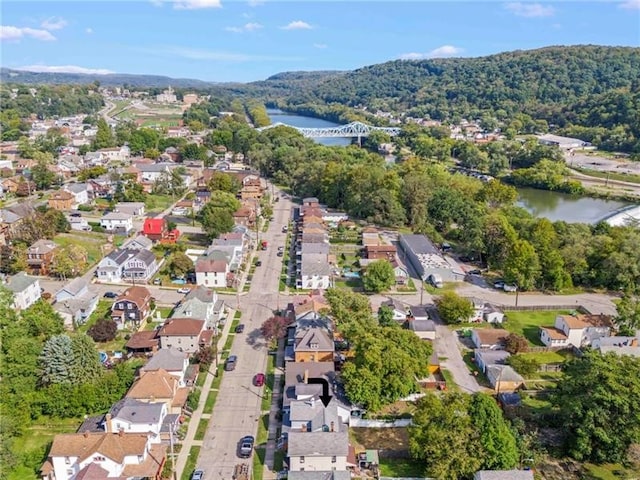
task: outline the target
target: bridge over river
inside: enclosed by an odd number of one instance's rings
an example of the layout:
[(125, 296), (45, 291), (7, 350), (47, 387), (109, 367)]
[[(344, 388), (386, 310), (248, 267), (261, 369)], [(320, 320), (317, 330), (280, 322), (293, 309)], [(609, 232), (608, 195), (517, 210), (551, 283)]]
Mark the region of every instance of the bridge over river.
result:
[(386, 133), (391, 136), (395, 136), (399, 134), (402, 128), (397, 127), (380, 127), (372, 126), (359, 122), (353, 122), (345, 125), (341, 125), (333, 127), (326, 127), (316, 128), (300, 127), (292, 126), (280, 122), (267, 126), (256, 129), (260, 131), (281, 126), (286, 126), (298, 130), (304, 137), (311, 138), (358, 138), (359, 142), (362, 137), (368, 137), (372, 132), (379, 131)]

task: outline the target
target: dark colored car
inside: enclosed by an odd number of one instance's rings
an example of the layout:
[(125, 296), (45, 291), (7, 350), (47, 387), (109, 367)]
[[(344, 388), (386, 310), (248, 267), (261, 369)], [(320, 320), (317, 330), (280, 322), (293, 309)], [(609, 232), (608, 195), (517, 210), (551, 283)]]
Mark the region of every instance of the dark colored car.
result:
[(118, 297), (118, 294), (114, 292), (108, 291), (109, 292), (105, 292), (103, 296), (104, 298), (108, 298), (113, 299)]
[(254, 378), (254, 385), (258, 387), (260, 387), (264, 385), (265, 383), (265, 374), (263, 373), (257, 373)]
[(253, 450), (254, 442), (255, 440), (253, 436), (244, 436), (240, 441), (240, 445), (239, 454), (240, 458), (249, 458)]
[(243, 324), (238, 324), (235, 329), (235, 333), (242, 333), (244, 331), (245, 325)]
[(227, 358), (227, 359), (225, 363), (225, 368), (224, 366), (225, 371), (232, 371), (235, 369), (237, 362), (237, 356), (233, 355), (232, 355)]
[(471, 275), (479, 275), (481, 274), (481, 270), (479, 269), (474, 269), (467, 272), (467, 273)]
[(255, 263), (256, 267), (258, 267), (262, 265), (262, 264), (261, 260), (257, 260)]

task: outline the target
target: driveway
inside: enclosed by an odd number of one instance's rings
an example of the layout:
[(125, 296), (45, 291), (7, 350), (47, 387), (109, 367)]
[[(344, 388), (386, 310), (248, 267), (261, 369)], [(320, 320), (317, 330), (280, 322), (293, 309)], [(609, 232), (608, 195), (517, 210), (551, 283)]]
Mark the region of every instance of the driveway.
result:
[(274, 220), (270, 224), (267, 232), (260, 232), (260, 239), (268, 242), (268, 250), (255, 253), (262, 262), (261, 266), (256, 268), (249, 292), (237, 298), (242, 316), (240, 321), (245, 324), (245, 331), (241, 334), (237, 334), (230, 353), (238, 356), (238, 364), (234, 371), (224, 373), (216, 402), (203, 443), (197, 466), (205, 470), (205, 479), (231, 480), (235, 465), (244, 462), (252, 466), (252, 459), (241, 459), (237, 457), (238, 441), (245, 435), (257, 436), (258, 422), (261, 416), (261, 403), (264, 387), (257, 388), (252, 385), (252, 379), (256, 372), (266, 372), (267, 356), (267, 346), (259, 331), (261, 324), (268, 318), (273, 315), (273, 311), (285, 305), (286, 298), (281, 299), (278, 291), (280, 274), (282, 266), (282, 258), (277, 256), (277, 248), (284, 245), (286, 237), (281, 231), (283, 225), (287, 224), (291, 215), (291, 202), (282, 198), (274, 205)]

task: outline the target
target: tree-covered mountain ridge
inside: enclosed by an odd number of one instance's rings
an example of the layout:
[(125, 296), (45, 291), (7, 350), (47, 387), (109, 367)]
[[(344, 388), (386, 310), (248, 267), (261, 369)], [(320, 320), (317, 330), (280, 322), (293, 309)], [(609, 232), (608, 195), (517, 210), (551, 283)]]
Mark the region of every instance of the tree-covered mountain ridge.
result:
[(520, 50), (481, 57), (420, 60), (396, 60), (366, 67), (326, 79), (306, 90), (292, 94), (287, 100), (293, 104), (321, 102), (398, 111), (412, 111), (418, 115), (426, 115), (441, 120), (454, 115), (470, 115), (485, 111), (496, 112), (498, 119), (525, 110), (534, 113), (554, 105), (567, 105), (592, 95), (602, 94), (615, 89), (637, 90), (640, 83), (640, 48), (581, 45), (577, 46), (555, 46), (532, 50)]

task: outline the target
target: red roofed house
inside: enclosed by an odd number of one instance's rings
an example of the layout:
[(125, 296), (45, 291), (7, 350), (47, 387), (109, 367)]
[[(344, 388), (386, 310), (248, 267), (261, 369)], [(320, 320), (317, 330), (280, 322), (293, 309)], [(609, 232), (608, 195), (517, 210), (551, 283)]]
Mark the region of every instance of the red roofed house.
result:
[(147, 218), (144, 223), (143, 230), (143, 234), (148, 238), (154, 241), (158, 241), (161, 243), (174, 243), (178, 240), (180, 233), (178, 229), (168, 230), (168, 224), (164, 218)]
[(227, 287), (227, 277), (230, 271), (229, 269), (229, 265), (226, 261), (222, 260), (211, 259), (206, 257), (202, 257), (197, 260), (195, 265), (196, 279), (196, 284), (208, 287)]
[(165, 322), (158, 333), (160, 340), (161, 349), (175, 348), (182, 352), (191, 353), (195, 353), (200, 349), (201, 341), (201, 335), (205, 330), (205, 321), (191, 318), (171, 318)]

